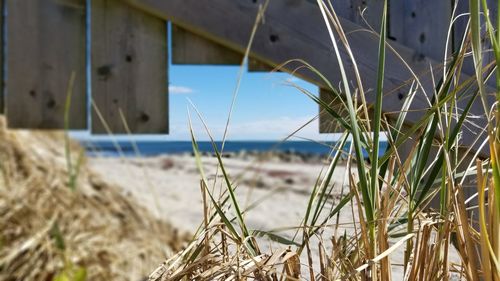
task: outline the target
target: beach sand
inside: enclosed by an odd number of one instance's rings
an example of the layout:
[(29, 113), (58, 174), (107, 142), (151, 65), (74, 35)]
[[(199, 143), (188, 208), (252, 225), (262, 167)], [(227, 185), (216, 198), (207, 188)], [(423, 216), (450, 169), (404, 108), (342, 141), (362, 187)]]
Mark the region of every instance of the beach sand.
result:
[[(121, 187), (126, 194), (133, 197), (159, 217), (169, 220), (181, 230), (194, 232), (201, 223), (203, 216), (203, 204), (200, 183), (200, 174), (196, 166), (194, 157), (185, 154), (142, 158), (92, 158), (88, 160), (90, 166), (107, 180)], [(253, 155), (248, 157), (227, 158), (223, 159), (225, 167), (233, 183), (237, 188), (237, 195), (240, 205), (245, 209), (250, 206), (258, 204), (246, 213), (245, 218), (250, 228), (270, 230), (283, 227), (298, 226), (303, 218), (310, 194), (319, 174), (327, 167), (322, 163), (305, 163), (299, 160), (294, 160), (286, 162), (276, 157), (263, 161)], [(219, 190), (227, 188), (220, 171), (217, 174), (217, 159), (213, 157), (203, 157), (203, 167), (210, 184), (216, 187), (214, 194), (219, 194)], [(335, 185), (334, 191), (335, 197), (334, 202), (339, 200), (341, 192), (345, 169), (336, 169), (333, 178)], [(345, 215), (349, 215), (347, 222), (351, 221), (350, 213)]]

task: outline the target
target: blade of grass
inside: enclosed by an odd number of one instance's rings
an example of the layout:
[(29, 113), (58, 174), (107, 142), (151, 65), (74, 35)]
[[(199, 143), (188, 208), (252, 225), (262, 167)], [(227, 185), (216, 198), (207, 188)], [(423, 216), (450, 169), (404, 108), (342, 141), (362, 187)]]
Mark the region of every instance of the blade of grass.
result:
[(382, 114), (383, 92), (384, 73), (385, 67), (386, 24), (387, 4), (387, 0), (383, 1), (383, 8), (381, 22), (381, 28), (379, 38), (378, 66), (377, 75), (377, 83), (375, 95), (376, 95), (375, 101), (373, 121), (373, 146), (371, 158), (371, 174), (370, 181), (371, 188), (372, 208), (375, 209), (378, 201), (377, 196), (379, 190), (378, 185), (379, 164), (378, 161), (379, 155), (381, 126)]
[(206, 182), (207, 182), (206, 178), (201, 159), (201, 156), (194, 132), (192, 125), (191, 117), (189, 115), (189, 127), (191, 138), (193, 148), (193, 152), (195, 157), (196, 165), (198, 169), (205, 187), (206, 191), (215, 207), (218, 214), (226, 225), (228, 229), (236, 238), (241, 239), (240, 236), (230, 222), (230, 221), (226, 216), (222, 209), (208, 189), (206, 187)]
[(71, 155), (71, 149), (70, 147), (71, 143), (69, 135), (70, 123), (70, 119), (71, 103), (74, 85), (76, 77), (76, 73), (72, 71), (68, 85), (65, 104), (64, 111), (65, 150), (66, 161), (69, 178), (68, 181), (68, 186), (72, 191), (76, 190), (77, 181), (83, 161), (84, 155), (84, 149), (80, 150), (75, 164), (74, 166), (73, 161)]
[[(235, 195), (233, 186), (223, 163), (221, 155), (207, 125), (204, 120), (201, 114), (195, 106), (190, 102), (190, 103), (193, 108), (198, 116), (204, 127), (208, 136), (209, 136), (212, 147), (218, 161), (219, 167), (221, 169), (226, 185), (226, 187), (231, 199), (232, 205), (235, 211), (243, 236), (245, 241), (249, 236), (249, 232), (244, 221), (242, 213)], [(258, 253), (257, 247), (251, 242), (253, 240), (246, 240), (249, 241), (249, 249), (252, 255), (257, 255)]]
[[(371, 225), (374, 225), (374, 220), (373, 199), (369, 190), (363, 158), (363, 152), (362, 150), (360, 133), (353, 101), (351, 91), (349, 87), (349, 83), (339, 50), (331, 25), (325, 10), (327, 8), (322, 0), (317, 0), (319, 6), (330, 37), (339, 66), (342, 79), (342, 84), (347, 103), (352, 135), (353, 137), (353, 142), (356, 154), (358, 159), (357, 164), (360, 188), (362, 193), (365, 206), (366, 218)], [(375, 236), (373, 232), (372, 235), (373, 240), (375, 240)]]

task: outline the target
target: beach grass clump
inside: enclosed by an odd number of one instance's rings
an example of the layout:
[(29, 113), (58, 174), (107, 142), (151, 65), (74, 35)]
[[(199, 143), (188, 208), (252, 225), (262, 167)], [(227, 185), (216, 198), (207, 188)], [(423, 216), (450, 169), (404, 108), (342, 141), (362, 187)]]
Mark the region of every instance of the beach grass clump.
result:
[[(122, 194), (118, 188), (110, 185), (101, 179), (88, 169), (83, 158), (79, 168), (78, 179), (68, 175), (66, 156), (63, 133), (36, 132), (19, 130), (15, 131), (6, 129), (5, 120), (1, 117), (0, 122), (0, 280), (37, 280), (73, 281), (94, 280), (139, 280), (147, 275), (152, 267), (171, 253), (181, 250), (187, 239), (167, 223), (160, 221), (136, 203)], [(74, 142), (66, 142), (66, 149), (76, 155), (81, 153), (82, 148)]]
[[(150, 276), (150, 280), (282, 280), (392, 280), (400, 272), (399, 278), (406, 280), (500, 280), (500, 169), (498, 163), (500, 156), (500, 70), (500, 28), (491, 22), (500, 23), (500, 19), (491, 20), (487, 1), (470, 0), (470, 27), (462, 39), (458, 50), (444, 59), (442, 71), (434, 73), (435, 88), (428, 95), (429, 106), (417, 122), (409, 123), (407, 119), (414, 97), (423, 90), (419, 75), (412, 77), (400, 112), (383, 114), (385, 58), (387, 52), (393, 51), (386, 40), (387, 1), (385, 1), (379, 35), (377, 84), (366, 86), (374, 89), (374, 104), (367, 104), (361, 74), (355, 66), (347, 71), (339, 48), (344, 48), (350, 61), (356, 61), (340, 22), (330, 2), (318, 0), (318, 5), (330, 36), (333, 50), (338, 60), (342, 80), (338, 89), (312, 66), (299, 59), (295, 60), (318, 75), (348, 113), (341, 115), (329, 104), (302, 88), (296, 88), (311, 98), (344, 129), (344, 133), (332, 150), (328, 165), (313, 187), (303, 219), (296, 226), (296, 236), (281, 235), (278, 231), (250, 229), (235, 192), (237, 186), (226, 170), (218, 146), (213, 147), (222, 178), (223, 191), (215, 194), (217, 184), (206, 179), (195, 136), (191, 129), (193, 149), (201, 177), (200, 184), (205, 205), (205, 216), (196, 237), (186, 249), (167, 261)], [(474, 143), (488, 146), (461, 147), (463, 130), (475, 125), (471, 107), (478, 99), (482, 102), (487, 126), (482, 134), (477, 135)], [(339, 167), (339, 158), (347, 158), (346, 178), (349, 188), (338, 200), (332, 200), (332, 172)], [(351, 208), (353, 231), (348, 232), (338, 224), (339, 211)], [(475, 77), (462, 78), (462, 65), (471, 55), (475, 66)], [(496, 78), (495, 97), (492, 104), (485, 82), (493, 74)], [(484, 41), (492, 45), (493, 62), (485, 61)], [(381, 152), (379, 144), (383, 134), (389, 143), (387, 150)], [(470, 195), (464, 189), (467, 184), (475, 186)], [(262, 237), (274, 242), (273, 247), (268, 247)], [(403, 253), (401, 258), (392, 258), (398, 251)], [(346, 143), (351, 146), (348, 155), (344, 149)], [(368, 152), (368, 162), (363, 155), (363, 150)], [(334, 234), (326, 234), (328, 229), (334, 229)], [(404, 146), (412, 148), (402, 153)], [(356, 77), (347, 77), (352, 71)]]

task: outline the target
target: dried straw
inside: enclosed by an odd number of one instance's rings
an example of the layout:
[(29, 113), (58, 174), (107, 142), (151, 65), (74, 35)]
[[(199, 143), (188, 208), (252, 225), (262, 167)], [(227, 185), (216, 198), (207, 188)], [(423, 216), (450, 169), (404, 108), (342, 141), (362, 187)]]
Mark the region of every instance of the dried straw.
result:
[[(121, 194), (117, 188), (106, 183), (86, 168), (85, 163), (81, 166), (75, 192), (68, 187), (68, 174), (66, 168), (66, 156), (64, 150), (64, 137), (62, 133), (15, 131), (5, 129), (5, 120), (1, 117), (0, 122), (0, 280), (77, 280), (86, 274), (86, 280), (141, 280), (160, 261), (165, 259), (174, 251), (178, 251), (186, 239), (180, 235), (169, 225), (159, 221), (127, 197)], [(72, 155), (76, 155), (81, 148), (75, 144), (71, 144)]]

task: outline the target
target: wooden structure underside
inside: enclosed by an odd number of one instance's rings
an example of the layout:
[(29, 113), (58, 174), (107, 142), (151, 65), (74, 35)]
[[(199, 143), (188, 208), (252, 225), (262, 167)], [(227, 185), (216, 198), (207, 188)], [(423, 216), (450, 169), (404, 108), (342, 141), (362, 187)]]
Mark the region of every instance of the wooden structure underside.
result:
[[(10, 127), (20, 128), (63, 128), (69, 76), (75, 71), (77, 78), (73, 84), (69, 128), (80, 129), (90, 127), (94, 133), (168, 133), (167, 21), (172, 22), (172, 64), (240, 64), (263, 0), (93, 0), (91, 6), (84, 0), (4, 0), (7, 11), (7, 64), (6, 111)], [(383, 109), (387, 116), (400, 110), (416, 74), (421, 84), (407, 117), (408, 125), (419, 121), (429, 108), (434, 89), (433, 74), (442, 72), (445, 53), (451, 54), (465, 33), (466, 19), (458, 19), (452, 30), (448, 30), (454, 1), (390, 1), (388, 32), (389, 43), (394, 50), (387, 53)], [(337, 86), (341, 80), (337, 59), (332, 50), (330, 38), (316, 1), (304, 0), (271, 0), (258, 27), (251, 49), (248, 66), (250, 71), (267, 71), (291, 59), (301, 59), (313, 66), (326, 77), (332, 85)], [(376, 84), (378, 34), (371, 30), (379, 29), (382, 0), (362, 1), (332, 1), (347, 37), (365, 86), (367, 103), (374, 103), (374, 95), (369, 94)], [(328, 87), (319, 77), (296, 61), (287, 64), (279, 70), (290, 72), (323, 88), (321, 97), (328, 99)], [(478, 147), (476, 137), (486, 125), (486, 117), (474, 120), (477, 126), (469, 126), (462, 134), (462, 145)], [(85, 17), (87, 9), (91, 9), (90, 28), (90, 58), (86, 61), (85, 36), (86, 32)], [(333, 132), (332, 120), (326, 114), (320, 114), (320, 132)], [(354, 80), (353, 65), (345, 49), (341, 49), (343, 60), (349, 71), (348, 76)], [(91, 124), (87, 124), (87, 90), (91, 92), (92, 112)], [(465, 81), (473, 73), (472, 62), (465, 62), (462, 77)], [(473, 104), (471, 114), (485, 116), (479, 101)], [(467, 10), (467, 0), (458, 1), (456, 15)], [(458, 106), (464, 108), (466, 100), (458, 100)], [(91, 88), (86, 89), (87, 79), (91, 79)], [(85, 70), (86, 63), (90, 64), (90, 75)], [(446, 38), (452, 38), (449, 45), (445, 45)]]

